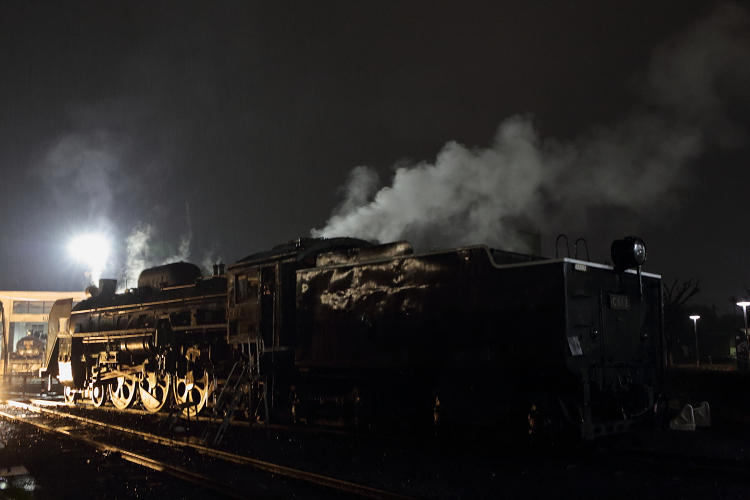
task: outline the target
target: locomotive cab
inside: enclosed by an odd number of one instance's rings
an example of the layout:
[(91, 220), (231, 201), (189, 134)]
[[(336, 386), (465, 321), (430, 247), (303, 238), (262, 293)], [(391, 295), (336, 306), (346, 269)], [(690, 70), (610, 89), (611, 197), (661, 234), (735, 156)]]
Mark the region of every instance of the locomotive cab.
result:
[[(318, 256), (327, 252), (343, 251), (371, 246), (368, 242), (352, 238), (317, 239), (304, 238), (276, 246), (270, 251), (251, 255), (230, 266), (227, 273), (228, 286), (227, 343), (246, 353), (248, 358), (251, 383), (251, 398), (250, 407), (256, 407), (264, 396), (269, 401), (287, 402), (290, 397), (289, 392), (294, 375), (294, 346), (296, 330), (296, 271), (315, 265)], [(273, 387), (276, 393), (267, 395), (267, 387)], [(282, 402), (279, 412), (288, 411)]]

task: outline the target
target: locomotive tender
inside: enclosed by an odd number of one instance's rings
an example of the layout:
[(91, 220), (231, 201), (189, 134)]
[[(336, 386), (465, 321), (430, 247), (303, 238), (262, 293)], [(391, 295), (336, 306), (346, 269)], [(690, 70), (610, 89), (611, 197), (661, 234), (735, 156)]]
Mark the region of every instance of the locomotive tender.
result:
[[(71, 301), (57, 301), (50, 315), (47, 372), (59, 377), (69, 403), (86, 396), (98, 407), (108, 401), (121, 410), (138, 401), (153, 413), (174, 402), (187, 414), (196, 414), (208, 405), (226, 413), (230, 405), (253, 420), (279, 419), (349, 426), (424, 424), (440, 429), (473, 429), (522, 432), (542, 436), (569, 434), (587, 439), (624, 432), (653, 413), (662, 373), (661, 277), (639, 270), (646, 256), (642, 240), (630, 237), (612, 244), (613, 267), (569, 258), (546, 259), (477, 246), (415, 254), (407, 241), (377, 245), (351, 238), (300, 239), (248, 257), (205, 278), (193, 264), (175, 263), (143, 271), (135, 289), (116, 295), (114, 280), (102, 280), (97, 292), (71, 310)], [(217, 403), (216, 395), (229, 388), (231, 404)]]

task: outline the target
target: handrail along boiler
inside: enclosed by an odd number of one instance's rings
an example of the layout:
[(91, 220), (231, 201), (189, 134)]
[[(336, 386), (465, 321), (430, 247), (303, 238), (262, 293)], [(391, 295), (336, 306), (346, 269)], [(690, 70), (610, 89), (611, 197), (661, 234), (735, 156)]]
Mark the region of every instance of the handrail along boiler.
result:
[[(435, 428), (522, 430), (536, 436), (569, 434), (589, 439), (625, 431), (652, 413), (662, 373), (661, 277), (640, 271), (647, 253), (641, 239), (630, 237), (612, 243), (613, 267), (569, 258), (546, 259), (488, 248), (482, 245), (415, 254), (407, 241), (378, 245), (351, 238), (300, 239), (251, 256), (205, 277), (195, 265), (180, 262), (143, 271), (136, 288), (116, 295), (114, 280), (103, 280), (90, 298), (71, 309), (71, 301), (57, 301), (50, 315), (46, 369), (64, 384), (68, 402), (85, 396), (99, 406), (109, 400), (119, 409), (139, 402), (154, 413), (173, 402), (192, 415), (211, 405), (210, 393), (225, 386), (242, 387), (233, 406), (252, 419), (282, 419), (322, 424), (362, 426), (424, 422)], [(237, 363), (244, 366), (243, 380), (227, 381)]]

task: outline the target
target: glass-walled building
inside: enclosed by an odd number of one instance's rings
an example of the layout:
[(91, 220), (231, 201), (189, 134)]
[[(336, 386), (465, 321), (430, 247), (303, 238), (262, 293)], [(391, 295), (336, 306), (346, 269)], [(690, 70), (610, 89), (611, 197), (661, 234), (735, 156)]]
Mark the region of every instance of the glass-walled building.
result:
[(0, 291), (0, 319), (2, 323), (2, 342), (0, 342), (0, 374), (16, 374), (12, 372), (27, 372), (38, 370), (39, 360), (31, 360), (35, 351), (40, 349), (32, 349), (46, 344), (49, 313), (55, 301), (59, 299), (70, 298), (76, 303), (86, 298), (85, 292), (44, 292)]

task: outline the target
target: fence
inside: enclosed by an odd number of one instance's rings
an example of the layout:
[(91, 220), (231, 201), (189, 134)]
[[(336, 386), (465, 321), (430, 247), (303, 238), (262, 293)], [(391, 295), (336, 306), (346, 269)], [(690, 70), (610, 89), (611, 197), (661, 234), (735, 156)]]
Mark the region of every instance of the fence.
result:
[(49, 396), (58, 396), (62, 394), (63, 387), (56, 379), (51, 377), (41, 378), (32, 374), (8, 374), (4, 375), (0, 374), (0, 393), (7, 395), (19, 396), (36, 396), (40, 397)]

